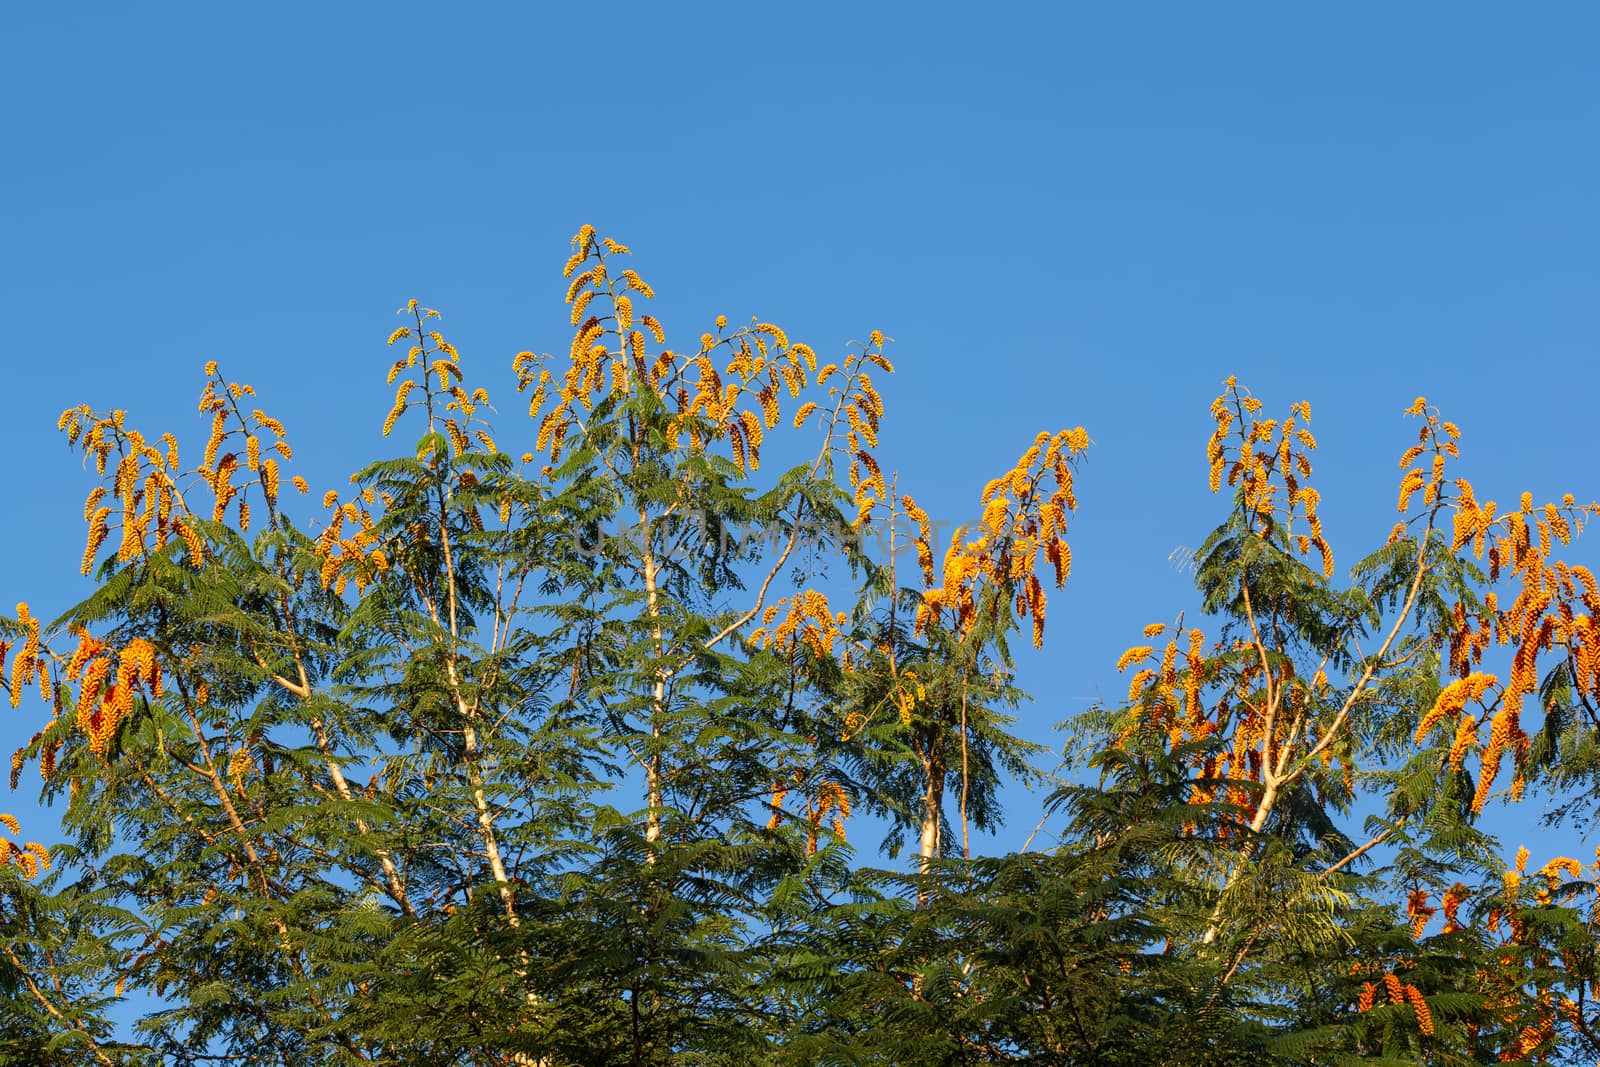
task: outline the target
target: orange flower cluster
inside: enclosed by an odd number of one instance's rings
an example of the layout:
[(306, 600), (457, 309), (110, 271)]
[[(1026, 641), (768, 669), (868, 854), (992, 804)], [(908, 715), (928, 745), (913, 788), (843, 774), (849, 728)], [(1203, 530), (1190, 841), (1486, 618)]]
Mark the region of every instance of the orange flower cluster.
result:
[[(1282, 420), (1258, 418), (1263, 404), (1230, 377), (1210, 408), (1216, 427), (1207, 444), (1211, 491), (1220, 491), (1225, 471), (1227, 485), (1241, 487), (1243, 504), (1254, 532), (1265, 539), (1281, 525), (1284, 538), (1303, 556), (1314, 550), (1318, 553), (1324, 578), (1333, 576), (1333, 559), (1318, 513), (1321, 497), (1315, 489), (1300, 482), (1312, 473), (1309, 455), (1318, 445), (1307, 427), (1311, 418), (1309, 402), (1291, 404), (1289, 415)], [(1297, 533), (1293, 527), (1298, 517), (1306, 522), (1306, 533)]]
[(1464, 884), (1457, 882), (1446, 890), (1441, 900), (1440, 908), (1446, 918), (1441, 933), (1446, 934), (1454, 933), (1466, 927), (1458, 921), (1458, 911), (1460, 906), (1467, 898), (1470, 893)]
[[(1492, 720), (1490, 738), (1481, 751), (1481, 769), (1472, 808), (1478, 812), (1486, 803), (1507, 751), (1513, 755), (1512, 799), (1521, 797), (1530, 738), (1520, 722), (1527, 698), (1538, 692), (1540, 655), (1555, 651), (1567, 660), (1580, 695), (1600, 698), (1600, 587), (1590, 569), (1551, 558), (1554, 547), (1569, 544), (1600, 505), (1578, 506), (1571, 495), (1536, 509), (1531, 494), (1523, 493), (1518, 509), (1502, 513), (1494, 500), (1480, 503), (1467, 479), (1445, 480), (1446, 459), (1459, 456), (1460, 429), (1440, 417), (1420, 396), (1407, 412), (1424, 418), (1418, 441), (1402, 457), (1401, 511), (1405, 512), (1419, 489), (1426, 509), (1451, 508), (1451, 553), (1470, 547), (1476, 559), (1488, 552), (1491, 584), (1507, 575), (1518, 587), (1510, 607), (1502, 608), (1496, 591), (1487, 592), (1480, 607), (1456, 604), (1449, 634), (1449, 668), (1456, 676), (1420, 721), (1414, 738), (1419, 745), (1436, 725), (1447, 720), (1457, 726), (1447, 763), (1458, 769), (1470, 750), (1477, 748), (1481, 719), (1463, 714), (1466, 705), (1498, 687), (1498, 699), (1483, 710)], [(1508, 680), (1476, 671), (1490, 645), (1507, 645), (1513, 650)], [(1411, 465), (1430, 450), (1433, 458), (1427, 467)], [(1401, 523), (1391, 540), (1404, 534)]]
[[(191, 516), (174, 479), (180, 465), (177, 441), (170, 432), (153, 441), (125, 425), (125, 412), (96, 413), (85, 404), (63, 411), (57, 423), (71, 442), (93, 458), (103, 481), (86, 498), (83, 514), (89, 529), (80, 569), (89, 574), (113, 529), (121, 532), (116, 558), (125, 563), (164, 548), (174, 533), (183, 541), (193, 566), (203, 565), (206, 543)], [(256, 408), (246, 412), (240, 401), (255, 394), (250, 385), (223, 380), (214, 360), (205, 365), (206, 380), (198, 410), (211, 416), (211, 432), (197, 473), (214, 493), (213, 521), (222, 522), (235, 497), (240, 530), (248, 530), (251, 512), (242, 487), (232, 480), (246, 470), (261, 489), (270, 510), (276, 506), (280, 479), (279, 461), (293, 458), (281, 422)], [(223, 450), (234, 438), (243, 438), (240, 450)], [(263, 444), (265, 432), (274, 435), (269, 455)], [(303, 493), (307, 487), (298, 476), (293, 481)]]
[[(1239, 810), (1218, 828), (1223, 837), (1235, 831), (1231, 820), (1247, 821), (1246, 809), (1258, 792), (1267, 770), (1280, 764), (1284, 745), (1292, 742), (1293, 723), (1328, 686), (1321, 672), (1307, 682), (1296, 675), (1292, 659), (1275, 660), (1269, 673), (1245, 640), (1205, 654), (1203, 632), (1155, 623), (1143, 628), (1146, 639), (1170, 635), (1163, 648), (1141, 643), (1126, 650), (1117, 662), (1119, 672), (1131, 672), (1127, 708), (1116, 742), (1124, 746), (1133, 735), (1158, 738), (1167, 752), (1210, 737), (1216, 746), (1188, 757), (1196, 780), (1190, 801), (1201, 806), (1222, 797)], [(1327, 768), (1337, 759), (1348, 783), (1353, 773), (1348, 742), (1336, 742), (1322, 749), (1319, 760)]]
[(834, 833), (844, 840), (845, 834), (845, 821), (851, 813), (851, 803), (849, 795), (840, 783), (825, 781), (818, 786), (814, 796), (808, 801), (807, 820), (808, 827), (806, 849), (807, 856), (815, 853), (822, 826), (825, 820), (830, 821)]
[(983, 515), (980, 524), (956, 528), (944, 556), (942, 574), (935, 574), (927, 516), (908, 495), (902, 501), (919, 529), (915, 544), (926, 587), (915, 620), (915, 631), (922, 635), (932, 623), (944, 624), (947, 611), (963, 636), (976, 625), (986, 592), (989, 613), (997, 613), (1002, 605), (1011, 602), (1019, 618), (1031, 618), (1034, 646), (1042, 645), (1047, 597), (1036, 570), (1041, 557), (1052, 566), (1056, 587), (1061, 587), (1070, 573), (1071, 551), (1064, 538), (1068, 513), (1077, 510), (1071, 466), (1090, 444), (1086, 430), (1079, 427), (1054, 433), (1042, 431), (1009, 472), (989, 482), (982, 493)]
[[(1170, 750), (1188, 741), (1210, 736), (1217, 731), (1217, 723), (1207, 717), (1202, 705), (1202, 692), (1208, 678), (1207, 662), (1202, 653), (1204, 634), (1197, 628), (1185, 633), (1160, 622), (1144, 627), (1145, 637), (1154, 638), (1172, 633), (1157, 662), (1154, 645), (1135, 645), (1124, 652), (1117, 662), (1118, 673), (1137, 667), (1130, 681), (1128, 701), (1136, 706), (1122, 736), (1126, 738), (1135, 730), (1144, 729), (1162, 733)], [(1226, 752), (1219, 763), (1209, 761), (1202, 769), (1201, 778), (1240, 776), (1229, 769), (1248, 771), (1248, 740), (1231, 758)], [(1180, 670), (1180, 640), (1187, 641)], [(1201, 790), (1201, 799), (1209, 800), (1215, 793)]]
[[(1429, 1007), (1422, 993), (1415, 985), (1403, 982), (1391, 972), (1385, 972), (1382, 976), (1382, 985), (1391, 1005), (1402, 1006), (1409, 1004), (1413, 1009), (1421, 1034), (1432, 1036), (1435, 1032), (1435, 1024)], [(1376, 998), (1377, 986), (1371, 982), (1365, 982), (1358, 999), (1358, 1009), (1364, 1013), (1372, 1008)]]
[(761, 626), (751, 632), (750, 642), (757, 647), (779, 649), (793, 653), (802, 646), (819, 659), (830, 657), (836, 644), (844, 634), (842, 628), (848, 620), (846, 614), (833, 612), (825, 595), (816, 590), (806, 590), (791, 598), (783, 598), (764, 609)]
[(57, 427), (67, 433), (70, 442), (94, 457), (98, 473), (105, 479), (112, 456), (117, 458), (107, 484), (96, 485), (84, 503), (84, 519), (90, 526), (81, 565), (82, 573), (89, 573), (111, 532), (113, 516), (121, 536), (116, 558), (124, 562), (141, 556), (150, 548), (146, 541), (153, 535), (155, 549), (163, 548), (171, 531), (171, 515), (177, 493), (172, 474), (178, 467), (177, 441), (168, 433), (153, 444), (138, 431), (125, 427), (125, 412), (95, 413), (85, 404), (63, 411)]
[[(698, 354), (682, 355), (663, 349), (652, 359), (646, 350), (649, 340), (666, 345), (666, 333), (654, 316), (641, 313), (634, 301), (645, 301), (657, 294), (635, 270), (612, 271), (607, 257), (628, 254), (627, 246), (596, 235), (594, 227), (585, 225), (573, 239), (574, 251), (563, 272), (571, 281), (565, 291), (574, 332), (555, 407), (542, 415), (534, 451), (549, 451), (551, 465), (559, 461), (567, 435), (583, 426), (581, 411), (591, 411), (602, 395), (623, 400), (639, 391), (673, 412), (666, 433), (675, 438), (690, 437), (691, 450), (698, 451), (714, 440), (726, 440), (735, 463), (745, 471), (759, 466), (764, 433), (778, 425), (780, 392), (799, 395), (809, 371), (816, 371), (816, 355), (804, 344), (793, 344), (779, 326), (759, 322), (730, 333), (726, 317), (717, 317), (717, 334), (703, 334)], [(522, 351), (514, 361), (519, 391), (534, 387), (527, 414), (538, 419), (556, 376), (544, 367), (544, 358)], [(723, 348), (731, 356), (720, 371), (711, 356)]]
[[(1479, 747), (1480, 717), (1465, 714), (1468, 703), (1482, 702), (1486, 693), (1498, 683), (1494, 675), (1481, 673), (1469, 673), (1445, 686), (1420, 721), (1414, 735), (1414, 742), (1420, 744), (1436, 726), (1446, 723), (1454, 725), (1453, 738), (1446, 765), (1452, 770), (1459, 770), (1469, 752)], [(1527, 742), (1526, 736), (1515, 721), (1512, 713), (1501, 711), (1494, 719), (1498, 734), (1491, 733), (1491, 742), (1498, 735), (1499, 751), (1507, 745), (1524, 746)]]
[[(1521, 916), (1519, 906), (1530, 892), (1534, 906), (1574, 907), (1581, 895), (1591, 900), (1591, 925), (1600, 915), (1600, 868), (1600, 849), (1595, 863), (1587, 867), (1572, 857), (1560, 856), (1545, 863), (1536, 873), (1540, 880), (1534, 887), (1524, 887), (1529, 858), (1528, 848), (1519, 846), (1513, 865), (1504, 872), (1505, 904), (1488, 911), (1487, 931), (1501, 933), (1501, 973), (1478, 972), (1478, 978), (1488, 995), (1488, 1007), (1502, 1011), (1505, 1023), (1520, 1028), (1514, 1041), (1505, 1048), (1499, 1058), (1508, 1061), (1547, 1054), (1557, 1034), (1557, 1024), (1564, 1018), (1575, 1025), (1595, 1025), (1584, 1018), (1582, 988), (1587, 979), (1578, 968), (1585, 965), (1566, 949), (1558, 949), (1553, 956), (1539, 944), (1537, 931)], [(1529, 1024), (1522, 1013), (1530, 987), (1534, 998), (1542, 1008), (1545, 1016)], [(1532, 976), (1516, 969), (1519, 960), (1536, 968)], [(1580, 999), (1564, 995), (1563, 986)]]
[[(551, 467), (558, 463), (568, 436), (585, 431), (585, 415), (604, 399), (619, 403), (644, 401), (644, 412), (665, 414), (660, 431), (677, 446), (699, 454), (715, 443), (725, 443), (730, 460), (742, 471), (758, 469), (765, 436), (783, 420), (782, 397), (798, 398), (809, 388), (841, 374), (843, 383), (830, 388), (827, 451), (845, 453), (861, 523), (874, 501), (887, 495), (874, 453), (884, 405), (870, 374), (874, 369), (889, 373), (894, 369), (883, 354), (884, 335), (877, 331), (845, 361), (843, 369), (833, 363), (819, 369), (816, 353), (806, 344), (792, 341), (780, 326), (760, 321), (730, 331), (726, 315), (717, 317), (714, 332), (705, 332), (692, 355), (661, 348), (652, 356), (648, 346), (666, 344), (662, 323), (640, 309), (640, 302), (654, 298), (656, 292), (633, 270), (614, 271), (610, 259), (630, 251), (613, 240), (598, 238), (593, 226), (584, 226), (573, 239), (574, 252), (564, 267), (572, 335), (565, 372), (558, 374), (544, 366), (550, 357), (522, 351), (513, 361), (520, 391), (532, 390), (528, 415), (540, 420), (534, 451), (548, 454)], [(793, 418), (797, 428), (820, 409), (817, 400), (805, 400)]]
[[(12, 708), (19, 707), (22, 693), (29, 685), (37, 683), (41, 697), (47, 702), (51, 700), (51, 680), (48, 672), (47, 659), (42, 653), (40, 634), (40, 620), (32, 616), (27, 602), (19, 602), (16, 607), (18, 625), (24, 630), (23, 644), (12, 666), (8, 688)], [(0, 642), (0, 672), (4, 667), (4, 660), (10, 646), (10, 642)]]
[[(438, 331), (426, 328), (429, 320), (442, 316), (438, 310), (421, 306), (414, 298), (396, 312), (412, 319), (414, 326), (401, 326), (390, 334), (387, 343), (391, 346), (403, 339), (413, 340), (405, 355), (392, 363), (386, 379), (391, 386), (407, 369), (420, 368), (418, 376), (401, 379), (381, 430), (387, 438), (402, 415), (412, 407), (424, 408), (430, 432), (441, 432), (456, 456), (473, 449), (473, 438), (490, 454), (498, 451), (496, 444), (476, 416), (479, 408), (489, 406), (488, 392), (482, 388), (466, 389), (458, 349)], [(522, 369), (523, 352), (513, 364), (521, 377)], [(420, 384), (421, 393), (413, 396)]]
[[(236, 510), (240, 531), (248, 531), (251, 516), (245, 488), (252, 482), (261, 490), (269, 511), (276, 510), (281, 478), (279, 459), (291, 460), (294, 452), (286, 440), (284, 424), (255, 407), (246, 412), (241, 401), (255, 393), (251, 385), (224, 380), (213, 361), (206, 365), (207, 379), (199, 404), (200, 412), (212, 415), (212, 428), (198, 472), (214, 494), (213, 521), (222, 522), (235, 496), (239, 502)], [(191, 562), (199, 565), (203, 558), (203, 547), (196, 532), (186, 524), (178, 531), (190, 551)], [(263, 433), (271, 433), (276, 456), (264, 455)], [(245, 471), (247, 483), (236, 487), (231, 480)], [(242, 450), (223, 450), (236, 440), (242, 440)], [(301, 493), (306, 491), (302, 478), (293, 481)]]
[[(19, 844), (0, 835), (0, 866), (16, 865), (28, 879), (35, 877), (43, 870), (48, 870), (50, 866), (49, 852), (45, 846), (35, 842)], [(20, 824), (12, 814), (0, 813), (0, 823), (14, 835), (20, 833)]]
[[(354, 581), (358, 592), (389, 568), (389, 560), (383, 548), (379, 546), (373, 518), (369, 508), (377, 502), (372, 489), (365, 489), (357, 499), (340, 504), (337, 492), (330, 490), (324, 497), (324, 507), (332, 511), (329, 521), (314, 543), (314, 549), (321, 562), (319, 578), (324, 589), (331, 587), (342, 596), (349, 582)], [(346, 536), (346, 525), (352, 528)]]
[(135, 638), (115, 654), (85, 630), (80, 629), (78, 645), (65, 669), (65, 680), (80, 683), (75, 722), (87, 737), (89, 750), (104, 759), (118, 727), (132, 712), (136, 696), (159, 697), (163, 691), (161, 671), (154, 646), (142, 638)]
[(1438, 909), (1428, 904), (1429, 896), (1426, 890), (1418, 888), (1407, 895), (1407, 913), (1412, 921), (1412, 934), (1414, 938), (1420, 938), (1429, 921)]

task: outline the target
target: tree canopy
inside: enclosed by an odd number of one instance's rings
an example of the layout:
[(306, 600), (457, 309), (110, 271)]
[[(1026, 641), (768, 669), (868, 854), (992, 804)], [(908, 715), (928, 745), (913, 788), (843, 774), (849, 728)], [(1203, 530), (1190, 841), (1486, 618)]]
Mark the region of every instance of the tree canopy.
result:
[[(0, 816), (0, 1062), (24, 1064), (1108, 1064), (1567, 1063), (1600, 1055), (1599, 864), (1523, 850), (1509, 867), (1479, 819), (1490, 800), (1556, 797), (1558, 814), (1588, 817), (1600, 771), (1600, 586), (1570, 550), (1596, 504), (1480, 501), (1464, 476), (1460, 429), (1417, 397), (1392, 533), (1342, 571), (1320, 520), (1309, 402), (1276, 416), (1231, 377), (1214, 403), (1207, 453), (1218, 521), (1193, 561), (1203, 618), (1151, 622), (1119, 661), (1128, 693), (1064, 723), (1064, 767), (1016, 731), (1025, 691), (1010, 645), (1045, 642), (1047, 610), (1072, 611), (1068, 533), (1088, 432), (1065, 424), (1019, 439), (1017, 463), (972, 493), (983, 518), (943, 535), (878, 446), (890, 357), (878, 330), (829, 359), (768, 321), (715, 326), (675, 351), (624, 246), (584, 226), (563, 269), (572, 343), (560, 354), (517, 353), (505, 416), (425, 306), (410, 300), (392, 336), (384, 436), (398, 444), (318, 499), (295, 469), (288, 431), (247, 385), (208, 362), (198, 406), (209, 427), (197, 465), (123, 409), (69, 408), (58, 426), (94, 471), (82, 568), (95, 587), (81, 603), (0, 620), (0, 666), (15, 716), (38, 716), (12, 760), (11, 788), (36, 780), (60, 817), (59, 833)], [(1050, 848), (975, 855), (969, 830), (1000, 826), (1004, 784), (1041, 787), (1061, 828)]]

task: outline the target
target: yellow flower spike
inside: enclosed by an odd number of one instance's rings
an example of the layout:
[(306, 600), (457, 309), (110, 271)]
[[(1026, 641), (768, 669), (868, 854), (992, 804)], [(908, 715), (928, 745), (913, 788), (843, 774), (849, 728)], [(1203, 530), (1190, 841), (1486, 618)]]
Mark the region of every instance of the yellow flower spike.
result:
[(1132, 647), (1126, 650), (1118, 660), (1116, 666), (1119, 673), (1123, 672), (1131, 665), (1145, 661), (1154, 651), (1153, 646), (1143, 645)]
[(576, 296), (572, 303), (572, 309), (569, 316), (570, 324), (576, 328), (584, 319), (586, 310), (596, 294), (593, 290), (585, 290)]
[(640, 277), (634, 270), (629, 269), (622, 272), (621, 276), (626, 286), (638, 292), (647, 299), (653, 298), (655, 294), (654, 290), (646, 283)]

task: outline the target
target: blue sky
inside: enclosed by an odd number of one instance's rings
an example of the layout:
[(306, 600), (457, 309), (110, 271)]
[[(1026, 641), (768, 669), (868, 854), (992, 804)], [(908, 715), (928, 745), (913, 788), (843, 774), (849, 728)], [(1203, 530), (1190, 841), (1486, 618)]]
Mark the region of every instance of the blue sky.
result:
[[(192, 407), (207, 358), (257, 386), (267, 409), (285, 420), (313, 485), (337, 486), (376, 444), (393, 309), (413, 295), (445, 312), (444, 328), (469, 362), (498, 374), (510, 426), (509, 357), (566, 344), (559, 271), (570, 235), (585, 221), (632, 245), (670, 331), (693, 338), (716, 313), (770, 318), (826, 354), (878, 327), (896, 339), (883, 455), (934, 514), (966, 518), (984, 481), (1009, 466), (1037, 429), (1085, 424), (1095, 439), (1073, 535), (1075, 579), (1053, 602), (1047, 651), (1023, 659), (1027, 734), (1050, 742), (1050, 724), (1123, 687), (1111, 666), (1141, 627), (1193, 604), (1172, 550), (1198, 544), (1223, 513), (1205, 487), (1206, 406), (1231, 373), (1276, 407), (1311, 400), (1328, 529), (1341, 565), (1377, 546), (1392, 522), (1397, 457), (1413, 431), (1399, 412), (1423, 392), (1466, 430), (1463, 470), (1487, 497), (1600, 495), (1594, 445), (1600, 168), (1598, 10), (1585, 4), (922, 5), (462, 5), (452, 9), (404, 5), (31, 5), (9, 11), (0, 89), (8, 161), (0, 170), (0, 276), (10, 392), (0, 472), (10, 490), (0, 540), (0, 598), (50, 611), (75, 596), (86, 478), (53, 430), (57, 412), (75, 402), (128, 407), (142, 426), (203, 434)], [(0, 711), (7, 752), (43, 723), (40, 707)], [(1020, 796), (1007, 844), (1027, 835), (1037, 802)], [(4, 802), (50, 840), (26, 796)], [(1499, 822), (1515, 839), (1530, 808)]]

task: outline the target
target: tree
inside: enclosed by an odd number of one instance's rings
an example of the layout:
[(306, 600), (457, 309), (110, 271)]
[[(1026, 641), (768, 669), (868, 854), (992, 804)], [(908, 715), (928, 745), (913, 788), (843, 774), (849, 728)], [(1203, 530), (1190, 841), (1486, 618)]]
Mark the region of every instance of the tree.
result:
[[(30, 933), (6, 978), (30, 984), (23, 1010), (51, 1038), (50, 1060), (198, 1061), (212, 1052), (263, 1062), (661, 1062), (685, 1054), (742, 1058), (766, 1040), (761, 981), (771, 944), (841, 858), (846, 818), (861, 789), (894, 792), (848, 771), (894, 764), (901, 740), (849, 724), (878, 683), (872, 597), (885, 583), (860, 536), (891, 496), (875, 453), (884, 406), (873, 376), (892, 372), (878, 331), (831, 364), (769, 322), (731, 328), (724, 317), (686, 354), (666, 348), (664, 327), (644, 310), (653, 290), (625, 261), (628, 249), (584, 227), (565, 268), (572, 340), (562, 360), (523, 351), (511, 364), (531, 420), (523, 432), (490, 426), (491, 402), (416, 300), (402, 309), (384, 435), (414, 424), (416, 447), (358, 469), (348, 490), (325, 493), (321, 523), (302, 518), (286, 428), (210, 362), (199, 406), (212, 424), (199, 466), (184, 468), (175, 435), (145, 436), (121, 410), (69, 409), (59, 424), (103, 479), (85, 502), (92, 595), (47, 624), (20, 606), (10, 694), (35, 684), (54, 715), (12, 763), (35, 762), (72, 838), (41, 885), (7, 881), (8, 916), (43, 908), (72, 916), (72, 959)], [(782, 423), (816, 441), (810, 458), (763, 480), (760, 458)], [(130, 990), (157, 998), (134, 1043), (112, 1040), (105, 1008)], [(1016, 534), (1039, 520), (1030, 485), (985, 527), (1013, 555)], [(999, 555), (959, 581), (988, 580), (991, 602), (1031, 576)], [(834, 562), (856, 575), (860, 589), (831, 592), (810, 584)], [(978, 712), (983, 746), (1021, 750)], [(1057, 478), (1074, 452), (1055, 434), (1050, 473)], [(531, 441), (518, 460), (494, 435)], [(1008, 616), (986, 601), (988, 634)], [(963, 608), (953, 633), (979, 627)]]
[[(1116, 666), (1132, 673), (1127, 698), (1069, 722), (1069, 775), (1048, 778), (1011, 722), (1025, 695), (1009, 649), (1019, 630), (1044, 641), (1048, 580), (1065, 584), (1083, 428), (1041, 432), (981, 494), (982, 518), (936, 545), (933, 521), (878, 456), (886, 339), (875, 331), (832, 364), (770, 322), (717, 323), (687, 352), (672, 351), (626, 248), (583, 227), (564, 270), (571, 342), (560, 359), (522, 351), (511, 363), (530, 421), (503, 421), (425, 306), (402, 307), (385, 432), (417, 443), (363, 465), (308, 518), (285, 426), (209, 363), (199, 405), (211, 425), (199, 465), (184, 467), (175, 435), (145, 436), (122, 410), (68, 409), (59, 425), (100, 476), (84, 505), (90, 596), (49, 620), (20, 604), (0, 654), (14, 708), (32, 691), (51, 714), (13, 759), (12, 788), (35, 766), (68, 840), (47, 849), (2, 818), (0, 1063), (677, 1064), (1559, 1063), (1600, 1052), (1594, 1001), (1600, 867), (1562, 856), (1506, 862), (1478, 821), (1488, 802), (1543, 790), (1569, 813), (1591, 805), (1600, 744), (1599, 591), (1590, 569), (1559, 557), (1597, 505), (1480, 502), (1456, 466), (1462, 433), (1419, 398), (1393, 532), (1339, 581), (1312, 482), (1309, 404), (1275, 420), (1231, 378), (1212, 408), (1211, 487), (1230, 503), (1195, 557), (1203, 619), (1152, 623)], [(968, 828), (1000, 825), (1002, 783), (1051, 781), (1059, 844), (1046, 851), (973, 856)], [(885, 825), (889, 860), (914, 841), (914, 859), (888, 870), (863, 859), (853, 812)], [(147, 1006), (130, 1034), (111, 1025), (135, 995)]]

